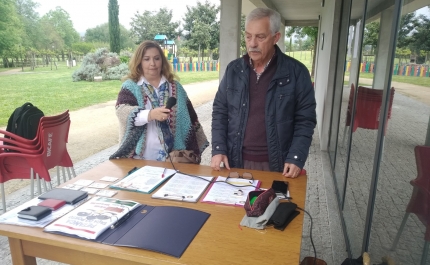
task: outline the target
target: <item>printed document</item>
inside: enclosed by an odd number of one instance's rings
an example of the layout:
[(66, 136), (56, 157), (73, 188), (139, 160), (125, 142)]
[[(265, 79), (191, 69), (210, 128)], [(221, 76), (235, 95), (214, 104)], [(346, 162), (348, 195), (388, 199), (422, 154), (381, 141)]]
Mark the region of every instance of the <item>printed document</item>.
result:
[(151, 198), (176, 200), (190, 202), (197, 202), (200, 197), (203, 193), (209, 184), (213, 177), (206, 177), (202, 176), (194, 177), (179, 173), (176, 173), (167, 183), (151, 196), (153, 197)]
[(102, 197), (95, 197), (90, 200), (79, 207), (60, 218), (49, 225), (45, 227), (44, 231), (55, 231), (78, 236), (79, 237), (90, 239), (95, 239), (102, 233), (113, 225), (113, 227), (122, 222), (130, 215), (132, 210), (138, 207), (140, 204), (136, 202), (128, 200), (119, 200), (114, 198)]
[(160, 167), (144, 166), (131, 174), (127, 176), (118, 182), (110, 186), (110, 188), (126, 190), (135, 191), (145, 193), (150, 193), (171, 176), (177, 172), (172, 169), (168, 169)]
[(215, 182), (211, 186), (208, 191), (203, 198), (202, 202), (210, 203), (223, 204), (238, 206), (243, 206), (245, 203), (249, 192), (257, 189), (262, 183), (258, 180), (251, 180), (239, 178), (227, 178), (220, 176), (218, 176)]

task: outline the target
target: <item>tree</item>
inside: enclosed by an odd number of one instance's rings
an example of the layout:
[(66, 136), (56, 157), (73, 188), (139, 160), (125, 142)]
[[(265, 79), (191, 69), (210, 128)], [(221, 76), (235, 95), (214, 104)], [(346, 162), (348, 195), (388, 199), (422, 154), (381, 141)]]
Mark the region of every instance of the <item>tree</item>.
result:
[(240, 46), (240, 50), (241, 54), (245, 54), (247, 52), (245, 38), (245, 27), (246, 17), (247, 16), (243, 15), (241, 17), (241, 35)]
[(20, 21), (16, 12), (15, 5), (13, 0), (2, 0), (0, 3), (0, 54), (3, 58), (3, 62), (5, 66), (8, 66), (7, 58), (5, 58), (5, 53), (9, 50), (16, 46), (20, 43), (21, 39), (20, 37), (22, 33), (22, 25)]
[(41, 48), (42, 44), (41, 45), (42, 40), (41, 39), (44, 33), (41, 31), (39, 14), (35, 11), (39, 4), (30, 0), (16, 0), (16, 8), (18, 16), (23, 26), (22, 39), (22, 46), (28, 49), (31, 47), (36, 47)]
[[(85, 42), (93, 42), (110, 43), (109, 29), (109, 25), (108, 23), (104, 23), (104, 24), (96, 26), (95, 28), (87, 29), (84, 38)], [(122, 50), (128, 48), (134, 48), (134, 43), (131, 37), (130, 36), (130, 31), (120, 24), (120, 49)]]
[(412, 51), (419, 56), (422, 51), (425, 55), (426, 59), (425, 57), (424, 61), (428, 61), (428, 56), (430, 52), (430, 19), (423, 15), (418, 16), (418, 21), (416, 26), (415, 31), (412, 36), (413, 42), (412, 41), (410, 45)]
[(137, 41), (134, 43), (138, 44), (146, 40), (153, 40), (156, 35), (159, 34), (166, 35), (168, 39), (172, 40), (176, 38), (181, 33), (176, 30), (180, 24), (179, 22), (173, 22), (172, 19), (173, 18), (172, 11), (165, 8), (160, 8), (158, 12), (145, 11), (142, 15), (138, 11), (132, 19), (131, 26), (131, 36)]
[(378, 21), (373, 21), (375, 22), (371, 22), (365, 25), (363, 40), (363, 45), (370, 45), (371, 47), (371, 53), (374, 54), (374, 52), (377, 46), (377, 43), (379, 34), (380, 22)]
[(411, 34), (410, 33), (414, 31), (416, 23), (417, 23), (417, 19), (415, 16), (415, 12), (411, 12), (401, 17), (398, 34), (397, 43), (397, 47), (401, 49), (407, 48), (410, 44), (412, 40), (411, 38)]
[(292, 38), (293, 34), (297, 34), (300, 38), (302, 38), (306, 36), (310, 38), (310, 40), (314, 43), (313, 47), (311, 76), (314, 76), (315, 70), (315, 65), (316, 53), (318, 34), (318, 27), (304, 26), (306, 27), (298, 27), (294, 26), (296, 27), (289, 27), (286, 31), (286, 36), (290, 38), (290, 50), (295, 50), (293, 49), (295, 48), (291, 47)]
[[(213, 5), (207, 1), (203, 4), (198, 1), (196, 6), (191, 7), (187, 5), (187, 11), (185, 15), (184, 22), (184, 29), (185, 33), (184, 36), (186, 40), (186, 46), (197, 51), (199, 48), (204, 49), (215, 49), (219, 44), (219, 31), (220, 25), (219, 21), (217, 17), (219, 12), (219, 6)], [(209, 39), (202, 38), (201, 29), (207, 30), (207, 34), (203, 35)]]
[(110, 44), (110, 48), (111, 52), (114, 52), (118, 54), (120, 53), (120, 28), (118, 14), (119, 16), (119, 6), (117, 0), (109, 0), (108, 8), (109, 10), (109, 28)]

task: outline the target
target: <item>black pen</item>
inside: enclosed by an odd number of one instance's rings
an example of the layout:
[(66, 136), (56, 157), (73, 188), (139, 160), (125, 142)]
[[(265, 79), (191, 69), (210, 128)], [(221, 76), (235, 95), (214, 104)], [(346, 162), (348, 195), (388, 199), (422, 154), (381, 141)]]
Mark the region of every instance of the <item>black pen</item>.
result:
[(127, 220), (131, 215), (129, 211), (126, 215), (125, 215), (115, 223), (111, 225), (111, 227), (109, 228), (113, 229), (117, 227)]

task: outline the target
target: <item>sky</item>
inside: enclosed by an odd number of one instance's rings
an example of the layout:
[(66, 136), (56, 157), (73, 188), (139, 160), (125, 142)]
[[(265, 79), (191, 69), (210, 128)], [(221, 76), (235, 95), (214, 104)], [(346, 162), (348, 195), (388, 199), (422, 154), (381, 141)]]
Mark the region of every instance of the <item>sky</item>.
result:
[[(40, 17), (59, 6), (69, 14), (75, 28), (79, 33), (84, 34), (86, 30), (108, 22), (108, 0), (33, 0), (34, 2), (39, 3), (39, 7), (35, 10), (39, 13)], [(196, 6), (199, 1), (197, 0), (118, 0), (119, 8), (119, 23), (128, 29), (130, 29), (131, 18), (135, 15), (138, 10), (141, 15), (145, 11), (157, 11), (161, 8), (165, 7), (168, 9), (172, 10), (173, 17), (172, 21), (182, 21), (182, 19), (187, 10), (186, 6)], [(207, 0), (209, 3), (213, 4), (220, 5), (220, 0)], [(204, 4), (206, 0), (199, 0)]]

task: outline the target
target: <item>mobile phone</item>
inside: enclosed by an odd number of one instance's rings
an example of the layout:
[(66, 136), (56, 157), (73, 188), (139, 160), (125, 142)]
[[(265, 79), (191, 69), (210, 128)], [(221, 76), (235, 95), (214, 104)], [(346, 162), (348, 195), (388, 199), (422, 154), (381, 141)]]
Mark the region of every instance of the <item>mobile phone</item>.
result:
[(274, 180), (272, 183), (272, 187), (276, 194), (277, 193), (281, 193), (286, 194), (288, 190), (288, 182), (284, 181)]

